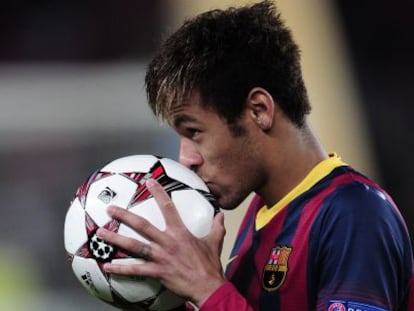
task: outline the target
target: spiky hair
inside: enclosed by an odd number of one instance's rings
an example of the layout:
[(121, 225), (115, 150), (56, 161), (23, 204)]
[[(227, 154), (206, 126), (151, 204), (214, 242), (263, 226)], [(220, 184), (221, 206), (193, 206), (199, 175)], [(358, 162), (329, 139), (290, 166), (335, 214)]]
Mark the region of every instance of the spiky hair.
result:
[(292, 37), (290, 30), (285, 26), (273, 2), (268, 0), (248, 6), (208, 11), (188, 20), (162, 44), (159, 51), (150, 63), (145, 80), (149, 104), (155, 115), (164, 119), (172, 107), (180, 106), (193, 91), (199, 92), (203, 107), (213, 109), (230, 123), (237, 120), (245, 107), (247, 94), (253, 87), (262, 87), (270, 93), (287, 117), (298, 126), (303, 125), (305, 115), (311, 111), (300, 67), (300, 52)]

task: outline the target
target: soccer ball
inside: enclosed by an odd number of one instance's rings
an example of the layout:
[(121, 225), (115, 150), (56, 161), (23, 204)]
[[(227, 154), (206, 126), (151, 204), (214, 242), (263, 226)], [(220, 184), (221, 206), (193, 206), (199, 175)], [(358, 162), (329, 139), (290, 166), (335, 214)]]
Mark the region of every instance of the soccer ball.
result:
[(132, 256), (97, 237), (96, 230), (101, 227), (144, 242), (148, 242), (145, 238), (129, 227), (111, 218), (106, 212), (106, 207), (110, 205), (119, 206), (145, 218), (161, 230), (165, 229), (165, 220), (155, 200), (146, 187), (145, 181), (150, 178), (156, 179), (163, 187), (171, 197), (185, 225), (194, 236), (201, 238), (209, 233), (214, 215), (218, 210), (218, 205), (202, 180), (192, 171), (177, 162), (167, 158), (162, 158), (151, 155), (133, 155), (114, 160), (99, 170), (90, 175), (79, 188), (67, 212), (64, 225), (64, 243), (70, 264), (76, 277), (90, 294), (114, 306), (125, 309), (164, 311), (173, 309), (181, 305), (185, 301), (161, 285), (157, 279), (146, 277), (131, 277), (105, 273), (102, 268), (103, 264), (109, 262), (120, 264), (142, 264), (144, 260)]

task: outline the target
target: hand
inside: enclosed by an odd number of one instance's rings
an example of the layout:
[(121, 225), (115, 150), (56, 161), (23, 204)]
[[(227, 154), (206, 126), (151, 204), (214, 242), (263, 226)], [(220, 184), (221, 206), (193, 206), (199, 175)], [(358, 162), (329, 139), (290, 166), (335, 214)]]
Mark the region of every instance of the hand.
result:
[(199, 306), (221, 285), (226, 281), (223, 274), (220, 258), (225, 233), (223, 213), (218, 213), (215, 217), (211, 231), (207, 236), (201, 239), (194, 237), (184, 225), (174, 204), (161, 185), (152, 179), (147, 181), (147, 186), (157, 203), (165, 219), (166, 227), (164, 231), (158, 229), (145, 219), (122, 208), (108, 207), (108, 214), (114, 218), (125, 224), (145, 237), (150, 241), (150, 247), (143, 247), (143, 242), (100, 228), (97, 232), (98, 236), (108, 242), (119, 247), (132, 254), (139, 254), (145, 252), (146, 262), (142, 264), (121, 265), (117, 264), (104, 264), (105, 272), (125, 275), (144, 276), (158, 278), (163, 285), (180, 296), (184, 297)]

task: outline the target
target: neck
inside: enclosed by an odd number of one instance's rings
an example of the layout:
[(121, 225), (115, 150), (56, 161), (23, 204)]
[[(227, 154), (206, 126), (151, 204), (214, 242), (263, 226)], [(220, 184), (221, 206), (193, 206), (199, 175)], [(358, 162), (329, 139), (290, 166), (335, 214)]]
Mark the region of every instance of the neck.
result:
[(268, 207), (272, 206), (280, 200), (305, 178), (308, 173), (320, 162), (328, 157), (328, 155), (317, 138), (308, 125), (304, 125), (301, 129), (291, 124), (288, 124), (284, 130), (282, 135), (278, 136), (271, 145), (271, 150), (266, 154), (273, 155), (277, 155), (277, 160), (272, 159), (269, 163), (267, 179), (262, 188), (258, 192), (262, 197)]

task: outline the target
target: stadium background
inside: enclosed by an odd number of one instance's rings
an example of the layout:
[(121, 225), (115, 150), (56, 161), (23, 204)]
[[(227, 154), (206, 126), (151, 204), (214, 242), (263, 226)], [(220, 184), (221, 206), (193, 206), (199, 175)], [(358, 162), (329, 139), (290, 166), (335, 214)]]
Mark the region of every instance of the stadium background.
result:
[[(154, 153), (177, 158), (177, 137), (164, 125), (158, 123), (146, 107), (143, 80), (146, 65), (161, 38), (177, 27), (185, 17), (210, 8), (252, 3), (256, 1), (124, 0), (55, 1), (51, 0), (35, 1), (22, 0), (0, 3), (0, 193), (2, 205), (0, 209), (0, 310), (114, 310), (87, 294), (72, 274), (65, 260), (63, 245), (63, 224), (65, 212), (77, 186), (90, 172), (115, 158), (129, 154)], [(412, 234), (414, 220), (412, 183), (414, 172), (411, 160), (414, 149), (414, 132), (412, 96), (414, 44), (412, 38), (414, 26), (414, 3), (405, 0), (365, 2), (338, 0), (278, 0), (277, 4), (301, 47), (305, 79), (313, 106), (312, 123), (328, 150), (337, 151), (346, 161), (377, 180), (391, 193), (401, 209)], [(223, 256), (224, 263), (244, 206), (239, 211), (226, 213), (228, 233)]]

